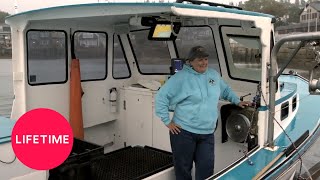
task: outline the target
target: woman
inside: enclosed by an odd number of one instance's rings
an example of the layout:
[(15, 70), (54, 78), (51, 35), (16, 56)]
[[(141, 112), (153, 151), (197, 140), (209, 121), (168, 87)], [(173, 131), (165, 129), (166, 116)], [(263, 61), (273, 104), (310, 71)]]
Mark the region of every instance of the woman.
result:
[[(214, 129), (215, 131), (218, 115), (218, 103), (220, 98), (227, 100), (241, 107), (247, 106), (251, 102), (241, 102), (238, 97), (231, 89), (221, 77), (219, 73), (212, 69), (208, 69), (208, 54), (203, 46), (196, 46), (191, 49), (189, 53), (188, 59), (189, 64), (184, 65), (183, 69), (171, 77), (158, 92), (156, 98), (156, 113), (170, 130), (170, 139), (173, 155), (176, 178), (178, 180), (192, 180), (191, 171), (194, 160), (196, 171), (196, 180), (204, 180), (213, 174), (214, 164)], [(169, 117), (169, 107), (175, 106), (174, 115), (171, 121)]]

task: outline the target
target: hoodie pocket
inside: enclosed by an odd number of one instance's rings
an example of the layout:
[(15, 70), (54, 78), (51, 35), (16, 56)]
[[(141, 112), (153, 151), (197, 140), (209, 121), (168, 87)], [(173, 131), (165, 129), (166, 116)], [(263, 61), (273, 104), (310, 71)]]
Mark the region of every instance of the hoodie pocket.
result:
[(191, 104), (187, 103), (189, 104), (181, 104), (178, 106), (177, 106), (175, 114), (179, 119), (184, 120), (189, 120), (196, 119), (196, 117), (197, 117), (200, 110), (200, 105), (198, 104)]

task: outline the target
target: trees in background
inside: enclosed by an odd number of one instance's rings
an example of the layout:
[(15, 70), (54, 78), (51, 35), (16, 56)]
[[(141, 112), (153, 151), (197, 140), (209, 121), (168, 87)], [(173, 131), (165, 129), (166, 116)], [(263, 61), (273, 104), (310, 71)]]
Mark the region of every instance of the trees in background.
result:
[(290, 23), (298, 23), (300, 18), (300, 14), (302, 10), (302, 8), (300, 8), (299, 3), (291, 4), (289, 1), (285, 0), (281, 0), (280, 2), (273, 0), (249, 0), (241, 4), (241, 7), (245, 10), (259, 12), (273, 15), (276, 17), (277, 21), (274, 26), (286, 25)]
[(301, 8), (298, 6), (294, 4), (289, 4), (287, 8), (287, 13), (289, 17), (288, 16), (287, 22), (290, 23), (298, 23), (300, 20), (300, 15), (302, 11), (303, 8)]
[(0, 10), (0, 24), (5, 22), (5, 17), (11, 15), (9, 13), (5, 12), (4, 12)]

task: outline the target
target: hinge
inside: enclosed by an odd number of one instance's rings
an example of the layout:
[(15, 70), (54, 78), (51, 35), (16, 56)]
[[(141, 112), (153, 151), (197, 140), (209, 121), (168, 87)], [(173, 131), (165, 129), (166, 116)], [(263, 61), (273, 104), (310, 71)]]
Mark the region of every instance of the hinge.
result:
[(123, 105), (123, 109), (126, 110), (126, 101), (124, 101)]

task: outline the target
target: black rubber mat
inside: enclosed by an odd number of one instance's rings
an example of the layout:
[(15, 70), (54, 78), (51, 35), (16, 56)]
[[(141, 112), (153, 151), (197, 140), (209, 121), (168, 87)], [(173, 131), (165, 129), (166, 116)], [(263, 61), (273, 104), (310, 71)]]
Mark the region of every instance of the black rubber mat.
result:
[(142, 179), (149, 176), (168, 168), (173, 166), (172, 154), (167, 152), (156, 149), (149, 147), (127, 147), (108, 154), (104, 156), (91, 162), (92, 179), (99, 180), (127, 180)]

